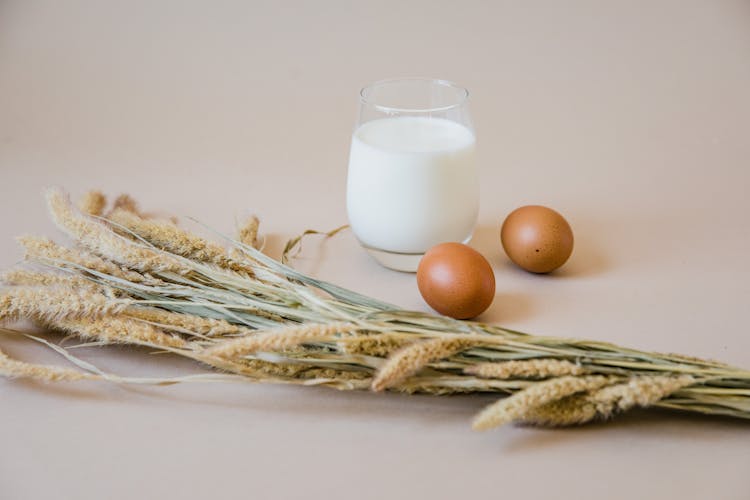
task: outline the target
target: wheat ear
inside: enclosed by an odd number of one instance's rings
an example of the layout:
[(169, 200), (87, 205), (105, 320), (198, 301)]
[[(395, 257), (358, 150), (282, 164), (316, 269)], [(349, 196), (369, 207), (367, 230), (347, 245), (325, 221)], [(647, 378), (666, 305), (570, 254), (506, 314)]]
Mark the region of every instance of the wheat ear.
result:
[(225, 248), (220, 245), (188, 232), (169, 222), (142, 218), (133, 212), (119, 209), (114, 211), (107, 218), (143, 238), (159, 248), (180, 256), (193, 260), (215, 264), (219, 266), (247, 272), (249, 268), (243, 267), (231, 259)]
[(20, 244), (24, 247), (27, 260), (34, 260), (47, 261), (58, 266), (67, 266), (71, 264), (136, 283), (148, 281), (146, 277), (141, 274), (128, 269), (83, 250), (79, 249), (70, 249), (62, 246), (47, 238), (24, 236), (17, 239)]
[(4, 352), (0, 350), (0, 375), (13, 378), (29, 378), (48, 382), (71, 381), (75, 381), (87, 379), (98, 379), (98, 376), (70, 369), (60, 367), (35, 364), (24, 362), (10, 358)]
[(107, 217), (113, 212), (117, 210), (126, 210), (143, 217), (143, 215), (139, 209), (137, 201), (134, 198), (127, 194), (121, 194), (116, 197), (110, 210), (106, 215)]
[(228, 321), (221, 319), (215, 319), (189, 314), (173, 312), (155, 308), (136, 306), (126, 308), (124, 315), (129, 317), (161, 326), (166, 329), (176, 329), (208, 336), (218, 336), (230, 334), (252, 334), (254, 331), (248, 328), (229, 323)]
[(524, 417), (529, 412), (542, 405), (553, 402), (574, 394), (594, 390), (617, 381), (618, 377), (597, 375), (580, 377), (566, 376), (539, 382), (508, 397), (490, 405), (480, 412), (474, 420), (473, 425), (474, 430), (485, 430), (505, 424)]
[(98, 216), (102, 215), (106, 206), (106, 197), (100, 191), (94, 190), (89, 191), (79, 200), (78, 207), (81, 212), (88, 215)]
[(83, 289), (73, 290), (59, 286), (47, 287), (19, 286), (5, 289), (0, 294), (0, 321), (24, 318), (52, 321), (63, 318), (96, 317), (121, 311), (132, 302), (127, 299), (115, 299), (107, 297), (90, 289)]
[(477, 338), (457, 337), (439, 338), (418, 341), (395, 352), (378, 371), (372, 385), (373, 391), (381, 391), (394, 386), (415, 373), (429, 363), (449, 357), (475, 344)]
[(138, 245), (115, 233), (103, 223), (85, 216), (73, 208), (68, 198), (62, 191), (55, 189), (49, 189), (46, 194), (48, 204), (53, 220), (60, 229), (93, 252), (117, 263), (139, 271), (148, 272), (156, 272), (169, 271), (181, 274), (187, 274), (191, 272), (190, 267), (182, 264), (179, 260), (165, 253), (161, 253), (149, 248)]
[(599, 416), (596, 406), (589, 401), (588, 394), (577, 394), (544, 404), (526, 411), (520, 421), (521, 423), (529, 425), (552, 427), (560, 427), (584, 424), (593, 420)]
[(260, 222), (257, 216), (251, 215), (240, 228), (237, 233), (237, 239), (242, 243), (257, 249), (261, 247), (258, 240), (258, 234)]
[(544, 378), (571, 375), (582, 375), (587, 371), (579, 365), (566, 360), (546, 358), (542, 359), (519, 360), (500, 362), (495, 362), (481, 363), (464, 368), (464, 373), (484, 378), (508, 379), (516, 377), (525, 378)]
[(524, 415), (522, 422), (534, 425), (553, 426), (566, 426), (586, 423), (596, 418), (606, 419), (635, 406), (648, 407), (669, 396), (675, 392), (696, 382), (695, 378), (689, 375), (679, 376), (643, 376), (633, 377), (626, 382), (605, 387), (586, 394), (575, 395), (537, 407)]
[(406, 338), (402, 335), (394, 335), (387, 333), (381, 333), (372, 335), (363, 335), (355, 337), (343, 338), (338, 343), (341, 349), (345, 352), (351, 354), (362, 354), (372, 356), (385, 358), (397, 351), (414, 342), (414, 340)]
[(273, 352), (291, 348), (307, 342), (324, 341), (334, 337), (355, 332), (359, 327), (353, 323), (337, 322), (338, 323), (320, 324), (313, 323), (296, 326), (289, 326), (276, 329), (257, 332), (246, 336), (224, 341), (217, 345), (204, 350), (207, 355), (223, 357), (235, 357), (260, 352)]
[(648, 407), (671, 394), (696, 382), (695, 378), (689, 375), (679, 376), (647, 376), (633, 377), (625, 383), (614, 385), (600, 389), (589, 396), (588, 401), (595, 405), (598, 413), (606, 418), (617, 411), (625, 411), (635, 406)]
[(100, 290), (101, 286), (79, 275), (31, 271), (23, 269), (14, 269), (0, 275), (0, 282), (8, 285), (19, 286), (62, 286), (74, 289), (85, 288), (93, 290)]
[(96, 318), (65, 318), (54, 320), (41, 321), (44, 326), (74, 334), (82, 338), (101, 341), (108, 343), (121, 343), (163, 347), (182, 348), (188, 344), (185, 340), (175, 335), (170, 335), (152, 325), (134, 319), (121, 316), (105, 316)]

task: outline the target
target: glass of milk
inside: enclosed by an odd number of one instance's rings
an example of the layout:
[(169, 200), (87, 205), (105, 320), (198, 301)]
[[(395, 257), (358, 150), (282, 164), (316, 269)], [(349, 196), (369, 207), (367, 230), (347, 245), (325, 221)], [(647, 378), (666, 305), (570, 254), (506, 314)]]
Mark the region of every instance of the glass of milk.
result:
[(347, 183), (347, 211), (352, 230), (363, 247), (382, 265), (396, 270), (414, 272), (423, 254), (433, 246), (445, 242), (469, 242), (477, 220), (479, 201), (479, 189), (474, 157), (475, 137), (469, 114), (467, 90), (448, 81), (422, 78), (407, 78), (379, 81), (361, 89), (359, 119), (352, 138)]

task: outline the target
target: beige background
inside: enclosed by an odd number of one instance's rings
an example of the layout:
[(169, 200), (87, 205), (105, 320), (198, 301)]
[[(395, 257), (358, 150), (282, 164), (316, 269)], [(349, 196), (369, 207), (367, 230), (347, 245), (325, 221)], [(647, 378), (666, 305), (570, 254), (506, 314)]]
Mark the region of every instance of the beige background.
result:
[[(750, 201), (750, 3), (743, 1), (541, 2), (378, 1), (374, 2), (163, 2), (0, 1), (0, 259), (5, 268), (22, 256), (12, 237), (22, 233), (54, 234), (39, 195), (43, 185), (62, 185), (78, 196), (90, 187), (134, 194), (146, 208), (193, 216), (223, 231), (232, 231), (236, 219), (254, 211), (261, 215), (273, 254), (287, 238), (307, 228), (331, 228), (345, 222), (345, 180), (349, 138), (355, 118), (357, 88), (374, 79), (418, 74), (452, 79), (468, 87), (480, 146), (482, 209), (475, 244), (495, 267), (499, 295), (483, 319), (531, 332), (607, 340), (647, 349), (683, 352), (750, 366), (749, 301)], [(329, 390), (236, 384), (135, 388), (93, 383), (51, 386), (0, 380), (0, 498), (427, 498), (750, 498), (750, 427), (743, 422), (640, 411), (607, 424), (562, 431), (509, 427), (479, 435), (469, 430), (469, 418), (492, 397), (443, 398), (341, 393)], [(496, 227), (510, 210), (525, 203), (546, 203), (568, 216), (578, 243), (570, 264), (553, 276), (533, 276), (512, 268), (500, 251)], [(295, 266), (315, 275), (410, 308), (425, 309), (412, 276), (378, 268), (347, 233), (325, 243), (310, 239)], [(192, 373), (196, 365), (121, 348), (79, 353), (99, 366), (123, 374)], [(48, 352), (4, 336), (1, 348), (21, 358), (64, 363)]]

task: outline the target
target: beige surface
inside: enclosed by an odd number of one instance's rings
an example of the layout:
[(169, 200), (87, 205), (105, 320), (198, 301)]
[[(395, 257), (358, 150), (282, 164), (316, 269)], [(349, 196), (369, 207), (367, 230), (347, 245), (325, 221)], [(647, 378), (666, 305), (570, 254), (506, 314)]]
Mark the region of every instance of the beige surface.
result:
[[(61, 184), (78, 195), (89, 187), (136, 194), (144, 206), (197, 217), (220, 230), (231, 231), (235, 218), (254, 211), (262, 216), (273, 253), (286, 238), (308, 227), (331, 228), (345, 222), (344, 191), (349, 136), (355, 119), (357, 89), (373, 79), (418, 74), (452, 79), (470, 88), (479, 142), (482, 183), (481, 227), (473, 244), (493, 261), (499, 293), (485, 319), (532, 332), (608, 340), (648, 349), (683, 352), (750, 366), (749, 301), (750, 6), (747, 2), (373, 2), (26, 2), (0, 1), (0, 260), (5, 268), (21, 257), (12, 237), (23, 232), (52, 233), (39, 196), (43, 185)], [(640, 412), (608, 424), (560, 432), (509, 427), (479, 435), (469, 430), (469, 419), (490, 397), (435, 398), (343, 393), (317, 389), (225, 384), (138, 389), (101, 384), (47, 386), (0, 380), (0, 498), (411, 498), (750, 498), (750, 426), (734, 421)], [(506, 213), (524, 203), (546, 203), (567, 215), (576, 233), (577, 246), (570, 264), (553, 277), (532, 276), (510, 267), (498, 248), (497, 225)], [(411, 308), (424, 309), (412, 276), (381, 269), (345, 234), (327, 243), (308, 242), (297, 267), (319, 276)], [(101, 367), (128, 374), (194, 372), (195, 365), (117, 348), (81, 354)], [(15, 356), (63, 363), (49, 352), (3, 337), (0, 345)]]

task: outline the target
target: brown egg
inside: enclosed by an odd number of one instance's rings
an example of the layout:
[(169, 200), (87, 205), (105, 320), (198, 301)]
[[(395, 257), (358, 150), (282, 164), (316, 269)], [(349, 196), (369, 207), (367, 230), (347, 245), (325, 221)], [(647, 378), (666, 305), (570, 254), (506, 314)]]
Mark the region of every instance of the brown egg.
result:
[(521, 268), (534, 273), (548, 273), (562, 266), (568, 259), (572, 253), (574, 241), (572, 229), (566, 220), (558, 212), (543, 206), (532, 205), (521, 207), (513, 211), (505, 220), (501, 229), (501, 241), (504, 249), (510, 259)]
[(417, 270), (417, 282), (421, 295), (428, 304), (439, 313), (458, 319), (467, 319), (478, 315), (487, 309), (494, 299), (495, 281), (493, 270), (487, 260), (478, 252), (465, 244), (457, 243), (443, 243), (432, 248), (422, 257)]

